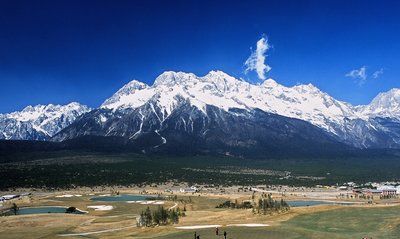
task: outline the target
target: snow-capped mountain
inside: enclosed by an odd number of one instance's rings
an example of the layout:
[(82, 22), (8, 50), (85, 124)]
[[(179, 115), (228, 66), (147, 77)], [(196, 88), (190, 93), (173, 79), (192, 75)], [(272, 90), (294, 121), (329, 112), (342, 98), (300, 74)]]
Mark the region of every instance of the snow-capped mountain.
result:
[(220, 71), (212, 71), (201, 78), (191, 73), (177, 72), (165, 72), (158, 77), (151, 87), (137, 81), (130, 82), (108, 100), (104, 102), (101, 108), (117, 111), (124, 111), (137, 108), (143, 105), (151, 99), (155, 101), (155, 107), (160, 109), (160, 121), (164, 120), (174, 109), (178, 104), (177, 99), (183, 98), (204, 113), (207, 104), (227, 111), (231, 109), (241, 109), (249, 111), (257, 109), (270, 113), (306, 121), (321, 128), (337, 137), (342, 141), (360, 147), (367, 147), (377, 143), (377, 130), (373, 123), (369, 121), (370, 114), (360, 110), (363, 107), (355, 107), (350, 104), (337, 100), (310, 84), (306, 85), (297, 85), (293, 87), (286, 87), (271, 79), (266, 80), (261, 84), (257, 85), (236, 79)]
[(28, 106), (21, 111), (5, 114), (0, 114), (0, 139), (29, 140), (44, 140), (48, 139), (75, 121), (77, 117), (90, 110), (88, 107), (75, 102), (65, 105), (52, 105), (54, 104), (44, 105)]
[(238, 80), (220, 71), (212, 71), (202, 78), (190, 73), (174, 72), (166, 72), (162, 74), (157, 78), (151, 87), (137, 81), (133, 81), (129, 83), (102, 104), (101, 108), (111, 109), (115, 111), (136, 108), (148, 102), (150, 98), (155, 98), (162, 113), (161, 117), (167, 117), (173, 110), (177, 103), (177, 98), (181, 97), (189, 100), (190, 104), (204, 112), (205, 106), (210, 105), (223, 109), (226, 111), (233, 108), (250, 110), (256, 109), (293, 118), (302, 119), (320, 127), (330, 132), (337, 134), (337, 129), (331, 126), (333, 123), (337, 125), (343, 124), (345, 118), (354, 119), (359, 118), (359, 116), (352, 106), (343, 102), (337, 101), (311, 84), (307, 85), (298, 85), (290, 88), (281, 85), (271, 79), (266, 80), (262, 85), (255, 85), (244, 81)]
[[(171, 150), (172, 152), (196, 148), (204, 152), (212, 149), (223, 153), (256, 150), (260, 152), (279, 151), (278, 148), (289, 147), (305, 150), (310, 147), (342, 147), (346, 145), (362, 148), (400, 148), (400, 89), (395, 89), (378, 95), (369, 105), (355, 106), (335, 99), (311, 84), (286, 87), (271, 79), (266, 80), (261, 84), (253, 84), (235, 78), (221, 71), (212, 71), (200, 77), (190, 73), (168, 71), (157, 77), (151, 86), (136, 80), (129, 82), (103, 103), (100, 107), (89, 112), (89, 108), (74, 104), (77, 108), (70, 118), (63, 115), (64, 109), (51, 110), (60, 106), (44, 106), (28, 107), (21, 112), (0, 115), (0, 131), (6, 139), (24, 138), (33, 139), (46, 139), (52, 136), (51, 141), (61, 141), (78, 138), (83, 136), (120, 137), (133, 143), (138, 150)], [(67, 108), (73, 108), (70, 103)]]
[(366, 116), (371, 117), (381, 117), (400, 118), (400, 89), (394, 88), (387, 92), (380, 93), (374, 98), (370, 104), (362, 106), (357, 106), (357, 111)]
[[(216, 128), (209, 129), (214, 124), (221, 128), (226, 124), (231, 124), (237, 121), (241, 122), (244, 129), (246, 120), (250, 122), (256, 121), (254, 112), (263, 112), (267, 114), (256, 114), (267, 122), (278, 122), (269, 120), (277, 116), (284, 116), (291, 125), (300, 125), (289, 119), (296, 119), (305, 121), (320, 129), (320, 134), (325, 134), (339, 142), (358, 147), (399, 147), (400, 137), (400, 132), (397, 128), (399, 124), (395, 117), (389, 121), (377, 118), (382, 111), (376, 112), (377, 109), (397, 106), (392, 101), (400, 102), (394, 93), (390, 94), (392, 98), (384, 94), (378, 97), (387, 100), (374, 100), (369, 106), (353, 106), (348, 103), (337, 100), (310, 84), (286, 87), (273, 80), (269, 79), (258, 85), (239, 80), (220, 71), (211, 71), (207, 75), (200, 77), (190, 73), (168, 71), (157, 77), (152, 87), (135, 80), (128, 83), (102, 104), (100, 108), (83, 117), (80, 121), (55, 136), (55, 140), (71, 139), (83, 135), (114, 136), (122, 136), (133, 140), (139, 138), (145, 134), (154, 134), (157, 142), (164, 142), (169, 140), (162, 133), (168, 128), (180, 129), (189, 134), (196, 132), (199, 139)], [(226, 136), (234, 126), (225, 128)], [(394, 112), (391, 108), (386, 112)], [(232, 120), (224, 122), (228, 117)], [(302, 135), (307, 138), (311, 135)], [(234, 121), (230, 116), (236, 117)], [(285, 137), (286, 133), (279, 135)], [(316, 133), (310, 134), (315, 137)], [(273, 126), (269, 125), (265, 129)]]

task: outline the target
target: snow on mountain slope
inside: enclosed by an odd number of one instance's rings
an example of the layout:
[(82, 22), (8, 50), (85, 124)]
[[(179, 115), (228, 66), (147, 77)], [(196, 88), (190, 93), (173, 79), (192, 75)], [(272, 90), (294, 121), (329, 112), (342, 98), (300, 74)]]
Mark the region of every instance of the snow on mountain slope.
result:
[(119, 90), (110, 98), (106, 100), (103, 104), (108, 106), (108, 108), (119, 108), (122, 106), (129, 106), (134, 108), (138, 107), (142, 105), (149, 100), (149, 99), (153, 94), (153, 90), (149, 88), (149, 86), (144, 83), (134, 80), (123, 86), (120, 90)]
[[(154, 84), (150, 86), (136, 80), (129, 82), (103, 103), (101, 107), (86, 114), (91, 109), (75, 102), (64, 106), (56, 105), (46, 105), (29, 106), (20, 112), (0, 114), (0, 139), (15, 139), (46, 140), (52, 137), (52, 140), (59, 141), (87, 135), (126, 137), (133, 140), (146, 139), (142, 142), (155, 142), (159, 145), (173, 140), (175, 131), (181, 128), (183, 137), (193, 136), (192, 140), (204, 140), (206, 136), (219, 138), (222, 134), (217, 128), (228, 125), (236, 129), (248, 127), (250, 122), (265, 123), (265, 129), (281, 126), (276, 133), (277, 137), (292, 135), (296, 138), (301, 136), (294, 134), (289, 134), (284, 125), (277, 121), (271, 121), (272, 118), (281, 119), (276, 115), (288, 117), (285, 122), (294, 126), (291, 131), (300, 133), (300, 124), (296, 120), (306, 121), (312, 125), (307, 132), (308, 136), (316, 137), (320, 133), (341, 143), (363, 148), (373, 147), (384, 148), (400, 148), (400, 89), (394, 89), (380, 94), (368, 105), (356, 106), (337, 100), (310, 84), (286, 87), (269, 78), (261, 84), (252, 84), (235, 78), (220, 71), (212, 71), (201, 77), (190, 73), (167, 71), (157, 77)], [(245, 141), (234, 137), (227, 140), (233, 144)], [(262, 115), (262, 122), (253, 118), (257, 115)], [(244, 145), (252, 145), (253, 139), (248, 139)], [(170, 132), (169, 139), (163, 134)], [(223, 133), (230, 131), (228, 126)], [(313, 126), (319, 130), (311, 129)], [(264, 114), (256, 113), (260, 111)]]
[(210, 105), (218, 107), (227, 111), (232, 108), (244, 109), (248, 110), (255, 109), (259, 109), (263, 111), (303, 120), (307, 121), (324, 129), (331, 133), (338, 134), (338, 125), (343, 125), (346, 119), (356, 119), (360, 117), (359, 113), (349, 104), (336, 100), (312, 85), (299, 85), (292, 87), (285, 87), (270, 79), (259, 85), (251, 84), (245, 81), (239, 80), (220, 71), (212, 71), (203, 77), (199, 77), (191, 73), (177, 72), (173, 72), (169, 71), (162, 74), (157, 78), (151, 87), (137, 81), (130, 82), (102, 104), (101, 108), (111, 109), (115, 111), (138, 108), (147, 102), (151, 99), (155, 100), (157, 105), (163, 112), (161, 117), (164, 118), (171, 114), (171, 113), (178, 103), (178, 98), (182, 97), (190, 102), (190, 104), (205, 112), (205, 106)]
[(7, 114), (0, 114), (0, 133), (0, 139), (14, 139), (43, 140), (52, 136), (73, 122), (77, 117), (91, 110), (88, 107), (75, 102), (66, 105), (52, 105), (54, 104), (44, 105), (28, 106), (21, 111)]
[[(131, 140), (138, 140), (142, 143), (154, 142), (158, 145), (170, 144), (179, 130), (182, 134), (184, 141), (199, 142), (209, 137), (215, 139), (222, 137), (231, 129), (237, 130), (248, 127), (255, 122), (259, 122), (258, 127), (245, 129), (254, 133), (264, 124), (264, 129), (273, 129), (277, 128), (276, 137), (284, 139), (302, 137), (292, 132), (302, 133), (297, 127), (303, 127), (295, 120), (310, 123), (309, 131), (304, 131), (307, 137), (315, 139), (321, 134), (340, 143), (362, 148), (374, 147), (379, 148), (400, 148), (400, 117), (392, 118), (398, 115), (400, 102), (398, 90), (394, 90), (380, 95), (369, 105), (355, 107), (348, 103), (337, 100), (310, 84), (287, 87), (279, 84), (270, 78), (261, 84), (253, 84), (237, 79), (220, 71), (211, 71), (207, 75), (199, 77), (191, 73), (167, 71), (157, 77), (154, 83), (150, 86), (135, 80), (128, 83), (102, 104), (100, 108), (86, 114), (74, 123), (53, 137), (52, 140), (61, 141), (89, 135), (125, 137)], [(266, 139), (268, 135), (257, 138), (244, 140), (240, 138), (230, 137), (223, 142), (231, 145), (240, 144), (250, 148), (258, 140)], [(290, 124), (294, 127), (289, 130), (285, 127)], [(281, 123), (279, 119), (285, 121), (287, 125)], [(271, 130), (266, 130), (266, 134), (271, 134)], [(218, 130), (225, 127), (224, 132)], [(258, 120), (253, 117), (263, 117)], [(178, 140), (177, 145), (183, 143)]]
[(400, 88), (395, 88), (385, 92), (381, 93), (376, 96), (371, 102), (371, 103), (367, 105), (357, 106), (357, 111), (361, 114), (367, 117), (381, 117), (400, 118)]

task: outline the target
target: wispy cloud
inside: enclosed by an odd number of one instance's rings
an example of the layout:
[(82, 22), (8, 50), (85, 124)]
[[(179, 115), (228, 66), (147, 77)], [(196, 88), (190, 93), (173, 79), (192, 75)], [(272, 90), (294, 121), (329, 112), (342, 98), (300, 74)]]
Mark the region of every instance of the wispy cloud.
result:
[(245, 73), (246, 74), (250, 71), (256, 70), (259, 79), (263, 80), (267, 79), (266, 78), (265, 74), (271, 70), (272, 68), (268, 65), (265, 63), (267, 50), (271, 48), (271, 46), (269, 45), (267, 37), (263, 37), (259, 40), (257, 42), (257, 46), (255, 51), (253, 51), (253, 49), (251, 54), (244, 64), (246, 66)]
[(383, 68), (380, 69), (376, 71), (371, 75), (369, 76), (367, 72), (367, 67), (365, 66), (363, 66), (359, 69), (355, 69), (351, 71), (344, 76), (349, 77), (350, 77), (356, 80), (359, 86), (360, 86), (364, 85), (367, 81), (369, 79), (376, 79), (380, 77), (384, 72)]
[(367, 67), (365, 66), (363, 66), (359, 69), (355, 69), (351, 71), (344, 76), (349, 77), (350, 77), (357, 80), (359, 85), (361, 86), (362, 85), (366, 82), (367, 78)]
[(375, 79), (376, 79), (381, 75), (385, 72), (384, 71), (382, 67), (380, 70), (376, 71), (372, 74), (372, 78)]

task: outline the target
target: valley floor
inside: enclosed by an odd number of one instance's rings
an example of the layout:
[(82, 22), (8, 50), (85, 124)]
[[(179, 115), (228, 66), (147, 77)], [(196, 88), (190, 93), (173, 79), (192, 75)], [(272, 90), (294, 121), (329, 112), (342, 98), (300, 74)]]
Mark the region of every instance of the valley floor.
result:
[[(138, 188), (83, 188), (72, 191), (42, 192), (36, 191), (30, 196), (25, 196), (6, 203), (2, 206), (6, 207), (15, 202), (20, 207), (45, 206), (72, 206), (88, 212), (87, 214), (46, 214), (7, 216), (0, 217), (0, 235), (1, 239), (16, 238), (159, 238), (168, 239), (193, 238), (195, 232), (201, 239), (208, 238), (223, 238), (222, 233), (227, 231), (227, 238), (283, 238), (287, 239), (296, 238), (399, 238), (400, 232), (400, 199), (385, 200), (375, 199), (370, 205), (364, 200), (347, 199), (340, 196), (344, 192), (331, 189), (303, 188), (279, 188), (271, 191), (274, 198), (288, 200), (319, 200), (360, 202), (364, 204), (346, 205), (323, 205), (304, 207), (293, 207), (287, 212), (264, 215), (260, 214), (254, 214), (251, 209), (220, 209), (215, 207), (228, 200), (239, 202), (252, 199), (252, 192), (248, 190), (238, 190), (240, 187), (218, 188), (205, 188), (198, 193), (165, 192), (165, 189), (175, 188), (171, 185), (156, 185)], [(92, 197), (117, 191), (121, 194), (177, 196), (177, 201), (162, 201), (165, 208), (186, 208), (186, 216), (181, 218), (178, 224), (145, 228), (136, 227), (136, 218), (146, 207), (155, 208), (161, 205), (151, 201), (131, 202), (91, 201)], [(113, 206), (104, 210), (96, 210), (87, 206), (103, 206)], [(215, 226), (219, 227), (219, 236), (215, 235)], [(175, 185), (176, 189), (185, 185)], [(262, 193), (256, 192), (256, 197)], [(2, 192), (10, 194), (15, 192)]]

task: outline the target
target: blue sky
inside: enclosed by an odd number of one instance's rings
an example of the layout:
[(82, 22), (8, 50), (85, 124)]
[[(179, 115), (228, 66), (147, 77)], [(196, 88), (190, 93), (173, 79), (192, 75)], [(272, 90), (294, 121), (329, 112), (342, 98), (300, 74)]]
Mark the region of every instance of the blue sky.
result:
[[(1, 0), (0, 8), (0, 113), (20, 110), (28, 105), (55, 103), (65, 104), (75, 100), (95, 108), (132, 78), (151, 84), (158, 75), (167, 70), (183, 71), (203, 75), (212, 70), (221, 70), (236, 77), (259, 83), (257, 73), (253, 71), (244, 74), (246, 68), (244, 64), (252, 52), (256, 50), (256, 44), (263, 36), (268, 37), (268, 44), (272, 47), (267, 50), (266, 63), (272, 69), (265, 73), (265, 77), (274, 79), (283, 85), (290, 86), (301, 83), (311, 83), (338, 99), (355, 104), (366, 104), (380, 92), (400, 86), (400, 4), (396, 1), (328, 1), (179, 1), (39, 1)], [(373, 73), (384, 72), (374, 78)]]

